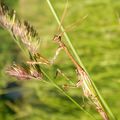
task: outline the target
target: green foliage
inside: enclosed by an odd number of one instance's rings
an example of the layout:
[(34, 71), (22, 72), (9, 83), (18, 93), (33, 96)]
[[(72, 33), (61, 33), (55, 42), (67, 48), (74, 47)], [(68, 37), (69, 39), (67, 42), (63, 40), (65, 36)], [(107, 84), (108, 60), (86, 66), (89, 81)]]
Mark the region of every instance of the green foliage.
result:
[[(119, 100), (120, 93), (119, 92), (119, 87), (120, 83), (119, 78), (120, 73), (119, 69), (120, 65), (119, 58), (120, 60), (119, 35), (119, 27), (118, 20), (115, 13), (119, 11), (120, 1), (115, 1), (117, 2), (105, 0), (106, 1), (96, 0), (97, 1), (91, 0), (87, 1), (79, 0), (69, 1), (69, 6), (67, 15), (66, 15), (63, 23), (65, 27), (70, 24), (87, 14), (89, 15), (86, 21), (80, 25), (77, 25), (74, 31), (68, 32), (72, 42), (90, 75), (94, 81), (111, 108), (118, 118), (120, 118), (120, 113), (119, 109), (120, 105)], [(35, 120), (48, 120), (46, 119), (55, 120), (80, 120), (78, 119), (85, 120), (91, 119), (85, 113), (81, 111), (67, 98), (61, 93), (52, 86), (48, 84), (38, 81), (23, 82), (23, 88), (27, 88), (23, 92), (25, 96), (25, 101), (23, 104), (23, 109), (21, 106), (19, 114), (11, 114), (7, 108), (2, 102), (6, 101), (0, 101), (0, 106), (1, 110), (0, 119), (11, 120), (16, 117), (22, 120), (28, 120), (26, 119)], [(57, 25), (45, 1), (43, 0), (20, 0), (19, 3), (15, 7), (17, 6), (22, 18), (29, 20), (37, 29), (40, 34), (41, 40), (41, 44), (40, 53), (50, 58), (51, 58), (54, 52), (56, 45), (52, 42), (52, 38), (55, 32)], [(13, 63), (11, 61), (20, 62), (24, 58), (21, 54), (20, 50), (16, 46), (16, 45), (8, 33), (3, 30), (0, 30), (1, 45), (0, 50), (0, 68), (1, 70), (0, 79), (1, 80), (0, 84), (2, 88), (8, 81), (14, 81), (7, 77), (3, 71), (7, 64)], [(51, 68), (43, 67), (51, 76), (55, 76), (55, 70), (57, 67), (61, 68), (64, 73), (75, 83), (77, 82), (75, 73), (73, 67), (67, 57), (62, 52), (57, 60), (55, 65)], [(70, 88), (68, 91), (68, 94), (81, 105), (98, 119), (100, 119), (99, 115), (96, 112), (89, 102), (85, 98), (85, 102), (83, 102), (82, 96), (82, 90), (80, 93), (80, 89), (74, 89)], [(65, 1), (57, 1), (51, 0), (55, 7), (55, 8), (60, 17), (65, 5)], [(60, 86), (68, 82), (61, 76), (58, 76), (55, 80)], [(17, 1), (6, 0), (12, 5)]]
[(12, 1), (8, 0), (0, 0), (2, 1), (6, 4), (10, 6), (11, 7), (17, 6), (15, 5), (18, 4), (19, 0), (10, 0)]

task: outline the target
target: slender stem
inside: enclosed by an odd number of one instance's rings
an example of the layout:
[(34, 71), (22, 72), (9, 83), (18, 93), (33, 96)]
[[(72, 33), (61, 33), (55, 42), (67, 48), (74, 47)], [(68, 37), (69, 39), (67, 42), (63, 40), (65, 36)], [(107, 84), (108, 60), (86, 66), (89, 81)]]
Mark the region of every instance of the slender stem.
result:
[(42, 69), (42, 72), (51, 83), (60, 91), (68, 98), (79, 108), (92, 118), (96, 120), (98, 120), (96, 118), (87, 111), (80, 106), (75, 100), (71, 97), (61, 88), (46, 74)]
[[(81, 61), (77, 53), (70, 40), (62, 25), (61, 24), (59, 19), (54, 9), (52, 4), (51, 4), (50, 0), (46, 0), (49, 6), (51, 11), (53, 14), (57, 22), (61, 29), (64, 33), (64, 38), (65, 36), (67, 43), (68, 41), (68, 44), (70, 47), (74, 55), (78, 62), (82, 67), (83, 69), (84, 67), (84, 69), (88, 75), (89, 77), (89, 75)], [(116, 120), (116, 119), (113, 114), (109, 107), (108, 106), (103, 98), (100, 94), (97, 88), (92, 80), (91, 81), (95, 90), (98, 95), (101, 102), (104, 107), (109, 114), (112, 120)]]

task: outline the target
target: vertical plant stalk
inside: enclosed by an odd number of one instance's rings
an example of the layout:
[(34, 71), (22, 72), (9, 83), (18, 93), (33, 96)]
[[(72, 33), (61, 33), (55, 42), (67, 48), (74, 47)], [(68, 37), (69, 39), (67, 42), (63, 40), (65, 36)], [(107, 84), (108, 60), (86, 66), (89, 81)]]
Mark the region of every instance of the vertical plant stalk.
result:
[[(61, 24), (59, 19), (54, 9), (52, 4), (51, 4), (50, 0), (46, 0), (50, 8), (50, 9), (54, 16), (56, 20), (62, 31), (63, 33), (64, 31), (64, 38), (65, 36), (67, 43), (68, 41), (68, 44), (70, 47), (74, 55), (78, 62), (78, 65), (82, 66), (80, 67), (83, 68), (84, 72), (84, 73), (87, 77), (87, 79), (86, 84), (91, 86), (88, 87), (91, 87), (92, 92), (95, 96), (96, 94), (96, 96), (89, 98), (93, 101), (94, 99), (94, 103), (96, 106), (97, 109), (99, 105), (99, 108), (100, 106), (99, 110), (98, 112), (100, 113), (104, 120), (109, 120), (109, 118), (112, 120), (116, 120), (116, 119), (108, 106), (101, 95), (100, 94), (97, 88), (94, 83), (90, 78), (89, 75), (86, 70), (79, 57), (70, 40), (62, 25)], [(100, 107), (102, 109), (102, 111), (100, 111)], [(79, 73), (80, 75), (81, 78), (81, 73)], [(85, 81), (84, 79), (83, 82)], [(89, 82), (87, 81), (90, 80)], [(67, 53), (67, 50), (66, 51)]]

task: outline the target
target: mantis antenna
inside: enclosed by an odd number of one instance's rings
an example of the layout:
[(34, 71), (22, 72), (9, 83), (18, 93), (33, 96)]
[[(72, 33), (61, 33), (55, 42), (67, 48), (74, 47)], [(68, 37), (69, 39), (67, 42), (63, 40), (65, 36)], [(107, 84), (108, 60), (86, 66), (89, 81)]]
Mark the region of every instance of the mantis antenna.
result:
[(60, 22), (60, 24), (57, 29), (57, 31), (58, 33), (60, 29), (64, 19), (67, 12), (68, 4), (68, 0), (67, 1), (63, 12)]
[(85, 20), (87, 20), (85, 19), (89, 16), (88, 15), (84, 15), (86, 16), (83, 16), (83, 18), (78, 20), (75, 22), (69, 25), (64, 31), (59, 34), (59, 36), (61, 36), (65, 33), (63, 32), (67, 32), (70, 31), (76, 27), (76, 25), (81, 23)]

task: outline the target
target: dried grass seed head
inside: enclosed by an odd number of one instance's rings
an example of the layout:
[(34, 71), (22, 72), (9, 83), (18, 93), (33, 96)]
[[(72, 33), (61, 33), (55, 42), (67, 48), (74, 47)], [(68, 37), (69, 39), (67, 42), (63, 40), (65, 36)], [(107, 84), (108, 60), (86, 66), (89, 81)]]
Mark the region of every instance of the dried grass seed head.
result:
[(42, 73), (40, 73), (31, 67), (32, 68), (25, 68), (15, 64), (11, 66), (6, 70), (7, 71), (5, 72), (11, 76), (13, 76), (21, 80), (37, 79), (41, 79), (42, 77)]
[(37, 33), (31, 25), (27, 22), (26, 21), (22, 22), (18, 19), (16, 18), (16, 14), (14, 10), (9, 10), (9, 9), (5, 4), (1, 3), (0, 8), (0, 25), (6, 29), (12, 34), (15, 39), (15, 40), (19, 40), (19, 42), (22, 42), (28, 50), (32, 53), (36, 53), (38, 49), (40, 42), (40, 38), (39, 38)]

